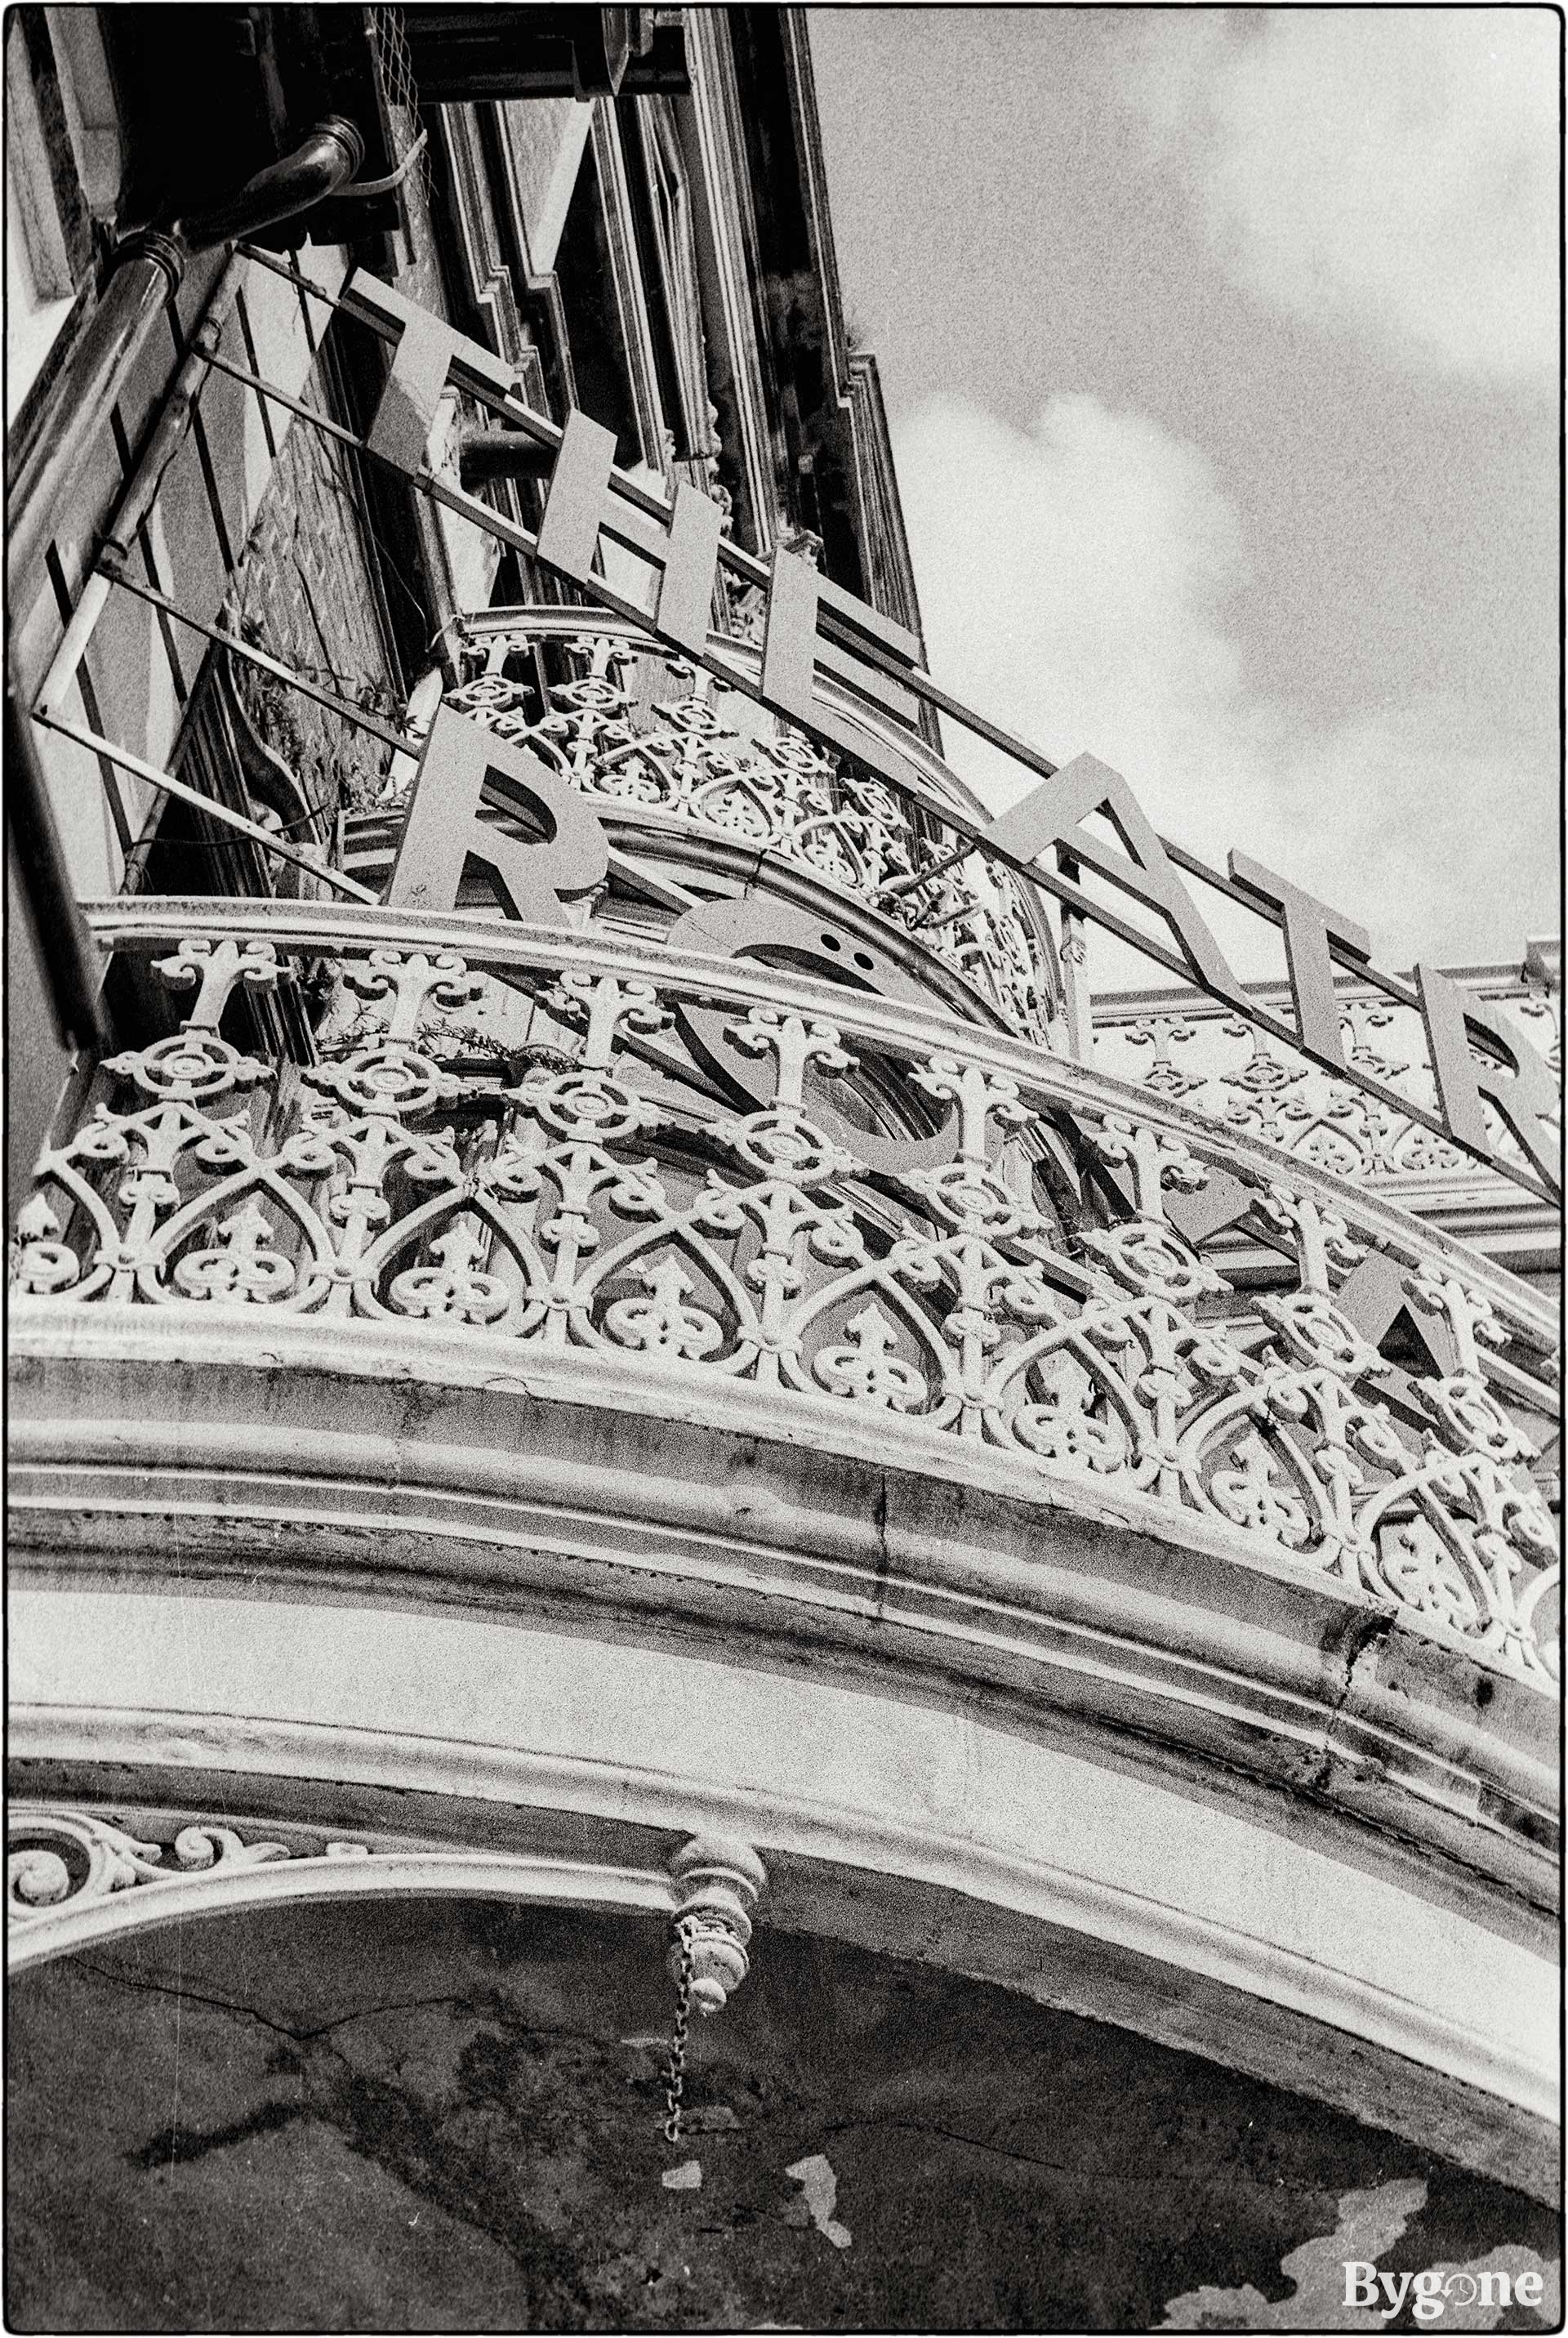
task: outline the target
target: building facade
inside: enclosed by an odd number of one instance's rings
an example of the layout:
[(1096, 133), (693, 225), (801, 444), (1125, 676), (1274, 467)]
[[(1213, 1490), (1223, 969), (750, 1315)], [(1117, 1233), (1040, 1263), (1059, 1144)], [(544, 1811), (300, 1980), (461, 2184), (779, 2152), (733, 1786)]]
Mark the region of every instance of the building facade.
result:
[[(1061, 824), (994, 821), (948, 760), (965, 715), (928, 683), (875, 362), (846, 333), (812, 92), (808, 11), (18, 7), (8, 19), (9, 553), (11, 2313), (15, 2327), (1384, 2327), (1344, 2266), (1436, 2274), (1530, 2328), (1553, 2295), (1557, 2187), (1558, 954), (1392, 977), (1348, 944), (1308, 981), (1303, 896), (1263, 895), (1290, 946), (1290, 985), (1229, 984), (1191, 898), (1116, 774), (1019, 756)], [(1095, 993), (1084, 928), (1127, 905), (1164, 978), (1145, 993)], [(1111, 804), (1127, 855), (1107, 858), (1080, 812)]]

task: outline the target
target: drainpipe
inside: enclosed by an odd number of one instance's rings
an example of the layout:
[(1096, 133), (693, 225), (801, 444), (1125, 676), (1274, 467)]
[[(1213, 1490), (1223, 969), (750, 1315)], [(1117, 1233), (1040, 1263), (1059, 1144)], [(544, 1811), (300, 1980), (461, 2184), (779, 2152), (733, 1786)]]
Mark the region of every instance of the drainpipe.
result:
[(84, 649), (96, 627), (114, 583), (122, 575), (139, 529), (155, 503), (165, 472), (191, 427), (199, 398), (243, 276), (246, 263), (238, 252), (231, 253), (214, 287), (133, 474), (113, 513), (67, 627), (34, 702), (39, 715), (54, 713), (75, 681)]
[(133, 474), (122, 494), (99, 549), (99, 563), (112, 567), (123, 565), (157, 497), (164, 474), (191, 427), (198, 401), (234, 304), (246, 267), (241, 255), (231, 253), (213, 287)]
[(224, 241), (241, 240), (310, 209), (351, 181), (364, 160), (364, 140), (355, 123), (334, 114), (315, 125), (294, 152), (257, 172), (230, 201), (177, 223), (176, 231), (191, 251), (201, 251)]
[(497, 480), (536, 480), (548, 476), (555, 459), (554, 450), (542, 446), (524, 431), (504, 428), (490, 430), (467, 426), (456, 434), (460, 485), (468, 489)]
[(103, 430), (126, 376), (182, 277), (186, 253), (172, 236), (155, 230), (131, 239), (118, 250), (113, 274), (54, 384), (28, 456), (14, 481), (9, 506), (8, 576), (24, 579), (33, 575), (70, 486), (82, 469), (86, 449)]
[(230, 201), (173, 224), (133, 236), (120, 247), (106, 290), (53, 386), (30, 452), (12, 485), (7, 575), (24, 580), (34, 571), (71, 484), (81, 471), (87, 449), (104, 425), (132, 367), (180, 282), (191, 254), (249, 236), (311, 208), (349, 181), (363, 161), (364, 142), (354, 123), (333, 115), (316, 126), (293, 153), (257, 173)]

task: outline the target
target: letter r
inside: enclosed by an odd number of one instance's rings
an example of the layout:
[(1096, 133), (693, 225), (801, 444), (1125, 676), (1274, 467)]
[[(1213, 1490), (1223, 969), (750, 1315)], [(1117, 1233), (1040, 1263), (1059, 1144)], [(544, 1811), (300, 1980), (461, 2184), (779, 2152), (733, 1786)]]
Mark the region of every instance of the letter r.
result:
[[(1416, 980), (1440, 1109), (1449, 1131), (1463, 1144), (1486, 1156), (1493, 1149), (1481, 1099), (1487, 1095), (1502, 1114), (1535, 1169), (1555, 1192), (1560, 1190), (1559, 1133), (1554, 1123), (1562, 1109), (1556, 1085), (1542, 1056), (1494, 1003), (1481, 998), (1428, 964), (1416, 965)], [(1468, 1041), (1471, 1030), (1490, 1041), (1510, 1067), (1504, 1074), (1491, 1059), (1478, 1060)]]
[[(604, 880), (608, 867), (608, 840), (591, 802), (532, 752), (495, 734), (455, 709), (442, 707), (426, 741), (387, 897), (388, 905), (441, 912), (454, 909), (467, 865), (475, 861), (488, 877), (508, 916), (530, 924), (560, 924), (562, 899), (579, 898)], [(530, 845), (480, 820), (485, 796), (549, 825), (549, 841)]]

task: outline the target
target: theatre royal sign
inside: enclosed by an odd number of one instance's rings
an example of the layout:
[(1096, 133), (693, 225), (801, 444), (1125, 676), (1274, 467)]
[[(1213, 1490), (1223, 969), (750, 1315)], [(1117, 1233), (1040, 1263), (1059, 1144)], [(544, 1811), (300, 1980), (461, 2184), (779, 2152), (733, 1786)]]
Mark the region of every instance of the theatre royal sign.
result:
[[(613, 435), (576, 411), (563, 430), (528, 408), (505, 361), (362, 270), (350, 279), (341, 304), (393, 345), (392, 368), (368, 439), (368, 450), (496, 537), (532, 556), (823, 743), (850, 754), (956, 838), (955, 858), (975, 850), (1003, 864), (1332, 1073), (1411, 1117), (1411, 1099), (1346, 1056), (1334, 987), (1336, 963), (1422, 1012), (1440, 1117), (1415, 1115), (1515, 1182), (1535, 1184), (1518, 1164), (1495, 1154), (1483, 1103), (1489, 1097), (1542, 1181), (1558, 1190), (1555, 1083), (1544, 1060), (1508, 1019), (1429, 965), (1416, 966), (1414, 988), (1375, 968), (1366, 930), (1237, 850), (1223, 875), (1155, 832), (1125, 777), (1088, 753), (1059, 768), (954, 701), (921, 670), (916, 638), (783, 549), (766, 565), (724, 538), (722, 507), (685, 482), (668, 506), (613, 467)], [(427, 740), (392, 880), (391, 905), (450, 910), (467, 861), (485, 863), (512, 916), (546, 924), (604, 878), (608, 846), (592, 805), (528, 752), (445, 708)], [(468, 393), (554, 455), (537, 535), (430, 473), (426, 451), (441, 398), (451, 388)], [(926, 702), (1034, 772), (1039, 784), (1007, 812), (986, 823), (929, 791), (918, 760), (898, 743)], [(1243, 989), (1196, 903), (1187, 876), (1215, 888), (1282, 931), (1296, 1020), (1279, 1017)], [(760, 672), (710, 635), (710, 614), (720, 566), (767, 596)], [(552, 834), (544, 845), (514, 844), (478, 817), (483, 798), (546, 811)], [(603, 538), (631, 550), (649, 568), (651, 601), (630, 599), (594, 568)], [(1168, 939), (1156, 938), (1083, 885), (1084, 870), (1152, 913)], [(1096, 813), (1107, 820), (1119, 843), (1085, 825)], [(818, 677), (838, 687), (839, 703), (818, 693)], [(842, 710), (844, 702), (867, 711), (864, 725)]]

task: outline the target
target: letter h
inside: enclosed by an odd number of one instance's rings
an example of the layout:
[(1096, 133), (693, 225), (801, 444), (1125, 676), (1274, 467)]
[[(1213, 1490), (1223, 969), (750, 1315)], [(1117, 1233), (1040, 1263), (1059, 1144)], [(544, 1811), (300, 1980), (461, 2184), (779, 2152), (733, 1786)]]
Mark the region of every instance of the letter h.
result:
[(672, 518), (668, 531), (613, 488), (614, 435), (576, 408), (569, 414), (550, 485), (537, 545), (539, 559), (569, 579), (598, 593), (604, 584), (592, 573), (602, 531), (657, 567), (660, 575), (651, 622), (662, 637), (701, 656), (706, 648), (723, 512), (718, 504), (685, 481), (676, 485)]

